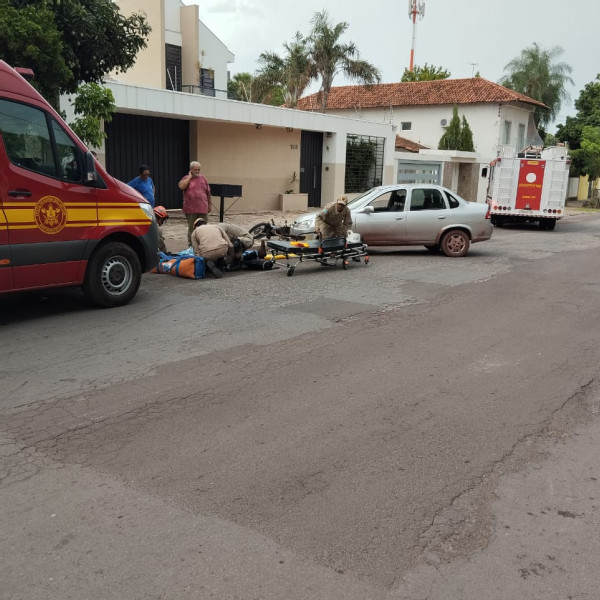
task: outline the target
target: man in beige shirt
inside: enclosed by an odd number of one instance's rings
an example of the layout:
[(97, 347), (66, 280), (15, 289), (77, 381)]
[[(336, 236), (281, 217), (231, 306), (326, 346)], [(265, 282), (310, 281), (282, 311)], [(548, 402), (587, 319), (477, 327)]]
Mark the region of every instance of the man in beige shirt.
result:
[(195, 254), (204, 258), (206, 267), (210, 270), (215, 277), (221, 277), (222, 273), (218, 265), (224, 265), (228, 251), (232, 244), (227, 235), (218, 225), (209, 224), (202, 218), (197, 218), (194, 223), (194, 228), (191, 235), (192, 246)]

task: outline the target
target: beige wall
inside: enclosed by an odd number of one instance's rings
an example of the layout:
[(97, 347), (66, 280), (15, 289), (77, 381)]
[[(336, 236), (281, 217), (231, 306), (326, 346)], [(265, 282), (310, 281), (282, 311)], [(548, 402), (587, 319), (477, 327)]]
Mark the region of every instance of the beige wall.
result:
[(199, 85), (199, 58), (200, 54), (199, 43), (199, 9), (198, 5), (181, 6), (182, 57), (183, 85)]
[[(239, 184), (243, 186), (243, 197), (236, 202), (236, 199), (225, 199), (225, 209), (229, 212), (245, 212), (249, 210), (277, 210), (279, 206), (279, 195), (291, 188), (290, 179), (294, 171), (299, 178), (300, 168), (300, 131), (295, 130), (289, 134), (285, 129), (273, 128), (265, 126), (258, 130), (253, 123), (233, 126), (217, 122), (199, 121), (191, 124), (190, 153), (191, 159), (197, 159), (203, 165), (203, 172), (210, 183), (222, 183)], [(218, 209), (219, 199), (215, 199), (215, 209)]]
[(120, 12), (127, 17), (133, 13), (145, 12), (152, 31), (149, 36), (147, 48), (138, 53), (134, 66), (126, 72), (115, 75), (119, 81), (132, 85), (163, 89), (165, 88), (165, 75), (166, 71), (165, 54), (164, 0), (118, 0)]

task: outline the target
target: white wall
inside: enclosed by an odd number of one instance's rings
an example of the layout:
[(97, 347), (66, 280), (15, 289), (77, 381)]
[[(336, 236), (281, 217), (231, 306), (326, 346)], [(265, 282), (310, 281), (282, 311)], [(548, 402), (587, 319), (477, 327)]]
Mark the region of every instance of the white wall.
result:
[[(332, 110), (327, 113), (384, 123), (393, 123), (396, 127), (396, 134), (432, 149), (436, 149), (445, 130), (441, 123), (443, 118), (449, 123), (452, 118), (453, 105), (441, 105), (437, 106), (391, 107), (368, 108), (352, 110)], [(503, 119), (512, 120), (512, 137), (515, 144), (519, 123), (527, 124), (530, 111), (526, 109), (507, 105), (501, 106), (495, 102), (458, 105), (459, 119), (464, 115), (471, 129), (478, 162), (486, 163), (496, 157), (503, 130)], [(402, 130), (402, 122), (411, 122), (411, 130)]]
[(234, 56), (221, 41), (217, 38), (213, 32), (200, 21), (200, 53), (199, 62), (203, 68), (214, 70), (215, 86), (216, 91), (221, 89), (222, 93), (216, 92), (217, 97), (227, 98), (226, 94), (228, 79), (228, 63), (234, 62)]

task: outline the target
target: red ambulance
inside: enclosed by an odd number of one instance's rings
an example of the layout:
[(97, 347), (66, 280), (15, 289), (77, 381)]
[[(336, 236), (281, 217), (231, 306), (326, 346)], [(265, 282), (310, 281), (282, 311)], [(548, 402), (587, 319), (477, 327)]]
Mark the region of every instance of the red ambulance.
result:
[(42, 96), (14, 69), (0, 60), (0, 293), (67, 286), (82, 286), (85, 295), (95, 304), (106, 307), (123, 305), (135, 296), (141, 281), (141, 274), (153, 268), (157, 261), (158, 231), (151, 205), (132, 188), (110, 176)]

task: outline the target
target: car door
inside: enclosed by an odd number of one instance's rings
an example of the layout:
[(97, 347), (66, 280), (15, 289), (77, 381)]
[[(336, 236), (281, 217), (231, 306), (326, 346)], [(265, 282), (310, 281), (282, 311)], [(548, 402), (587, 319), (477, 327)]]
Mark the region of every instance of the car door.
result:
[(421, 244), (428, 245), (437, 243), (439, 231), (445, 226), (449, 216), (449, 212), (445, 198), (439, 189), (426, 187), (416, 187), (411, 189), (409, 209), (407, 215), (407, 237), (410, 244)]
[(361, 234), (364, 243), (372, 245), (397, 245), (406, 239), (406, 221), (404, 201), (406, 197), (406, 189), (402, 188), (395, 190), (390, 190), (383, 192), (359, 209), (353, 211), (353, 224), (354, 230)]
[(0, 156), (2, 163), (3, 184), (7, 193), (1, 198), (11, 256), (14, 290), (53, 285), (64, 285), (80, 282), (85, 264), (81, 261), (92, 231), (97, 225), (97, 209), (96, 190), (85, 186), (83, 181), (84, 155), (59, 123), (44, 110), (28, 104), (1, 99), (0, 104), (0, 129), (2, 133)]

